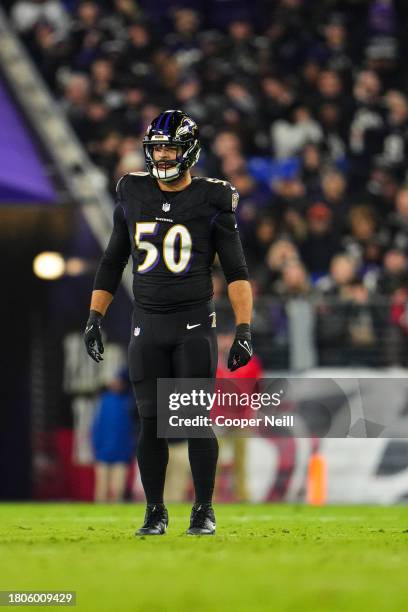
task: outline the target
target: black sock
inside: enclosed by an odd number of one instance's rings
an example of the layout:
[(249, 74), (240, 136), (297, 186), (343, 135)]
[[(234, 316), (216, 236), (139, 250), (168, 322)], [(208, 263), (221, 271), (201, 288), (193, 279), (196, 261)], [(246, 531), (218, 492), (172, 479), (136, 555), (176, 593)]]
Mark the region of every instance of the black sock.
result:
[(162, 504), (167, 464), (169, 455), (167, 439), (157, 437), (157, 418), (149, 418), (141, 417), (141, 427), (137, 450), (137, 457), (143, 486), (146, 498), (147, 504)]
[(214, 487), (217, 461), (218, 459), (218, 442), (216, 436), (209, 438), (189, 438), (188, 443), (189, 459), (194, 483), (196, 503), (205, 504), (211, 504)]

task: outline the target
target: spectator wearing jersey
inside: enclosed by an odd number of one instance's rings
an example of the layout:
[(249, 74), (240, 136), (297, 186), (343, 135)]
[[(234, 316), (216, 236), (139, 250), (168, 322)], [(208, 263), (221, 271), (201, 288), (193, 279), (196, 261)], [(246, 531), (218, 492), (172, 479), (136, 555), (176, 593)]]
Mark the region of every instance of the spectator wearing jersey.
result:
[(283, 119), (279, 119), (275, 121), (271, 128), (272, 147), (274, 152), (275, 157), (283, 159), (299, 154), (303, 147), (309, 142), (318, 143), (322, 141), (323, 137), (322, 129), (319, 124), (313, 117), (310, 109), (303, 105), (297, 105), (293, 110), (289, 120)]
[(406, 169), (406, 162), (408, 151), (408, 101), (406, 96), (401, 92), (394, 90), (390, 90), (385, 96), (385, 103), (388, 111), (386, 119), (386, 133), (383, 144), (381, 158), (387, 167), (391, 168), (399, 179), (402, 180)]
[(351, 119), (349, 139), (349, 152), (351, 157), (353, 182), (356, 189), (361, 188), (366, 182), (374, 158), (381, 153), (386, 124), (385, 109), (382, 103), (381, 96), (382, 85), (378, 75), (375, 71), (363, 70), (357, 76), (354, 84), (353, 93), (355, 108)]
[(352, 208), (348, 216), (348, 230), (342, 241), (342, 245), (343, 249), (359, 262), (359, 265), (363, 266), (367, 257), (367, 249), (370, 249), (373, 242), (377, 240), (381, 243), (381, 237), (377, 227), (378, 225), (377, 218), (371, 206), (364, 205), (360, 205)]
[(323, 202), (316, 202), (307, 210), (307, 234), (305, 240), (301, 243), (300, 248), (301, 256), (312, 276), (316, 279), (328, 272), (330, 262), (333, 256), (340, 250), (340, 246), (337, 233), (333, 225), (333, 216), (329, 208)]

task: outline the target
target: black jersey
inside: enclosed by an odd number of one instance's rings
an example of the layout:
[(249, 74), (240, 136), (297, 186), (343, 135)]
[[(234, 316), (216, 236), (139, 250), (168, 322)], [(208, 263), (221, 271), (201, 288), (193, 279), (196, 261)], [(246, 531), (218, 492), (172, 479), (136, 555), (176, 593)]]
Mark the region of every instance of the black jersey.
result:
[(146, 172), (124, 175), (117, 185), (117, 203), (114, 213), (114, 228), (107, 248), (102, 258), (95, 278), (94, 289), (101, 289), (115, 294), (130, 253), (133, 260), (133, 290), (136, 304), (148, 312), (167, 312), (191, 308), (210, 300), (213, 294), (211, 274), (212, 265), (216, 252), (228, 282), (249, 278), (234, 213), (238, 200), (238, 193), (228, 182), (210, 178), (194, 177), (190, 185), (180, 192), (167, 192), (160, 190), (157, 181)]

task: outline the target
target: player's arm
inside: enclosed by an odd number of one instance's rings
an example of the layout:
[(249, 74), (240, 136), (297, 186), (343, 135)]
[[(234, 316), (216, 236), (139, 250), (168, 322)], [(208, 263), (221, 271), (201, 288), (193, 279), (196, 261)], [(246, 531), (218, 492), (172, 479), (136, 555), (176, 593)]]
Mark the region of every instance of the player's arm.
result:
[(234, 313), (236, 321), (236, 335), (229, 354), (228, 365), (229, 369), (233, 371), (247, 364), (253, 355), (250, 328), (253, 301), (251, 287), (249, 281), (248, 271), (236, 221), (235, 215), (233, 211), (236, 206), (237, 196), (236, 191), (232, 190), (233, 197), (232, 201), (235, 206), (231, 207), (231, 193), (224, 189), (223, 195), (224, 205), (214, 221), (214, 243), (228, 286), (228, 294)]
[(251, 286), (248, 280), (236, 280), (228, 284), (228, 296), (234, 312), (237, 326), (242, 325), (250, 325), (252, 315), (253, 299)]
[(114, 225), (108, 245), (101, 259), (96, 273), (91, 300), (90, 312), (84, 335), (84, 339), (88, 354), (97, 362), (103, 360), (102, 355), (104, 351), (101, 332), (102, 321), (118, 287), (131, 250), (130, 240), (123, 208), (119, 203), (114, 210)]

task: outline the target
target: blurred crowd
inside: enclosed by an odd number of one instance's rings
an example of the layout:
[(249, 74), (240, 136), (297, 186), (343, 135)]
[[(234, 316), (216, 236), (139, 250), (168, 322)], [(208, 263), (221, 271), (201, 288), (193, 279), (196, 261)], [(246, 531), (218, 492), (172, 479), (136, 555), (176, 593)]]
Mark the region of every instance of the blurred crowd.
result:
[[(256, 294), (314, 298), (317, 302), (319, 343), (334, 346), (346, 336), (365, 352), (379, 342), (378, 329), (387, 323), (399, 339), (390, 361), (403, 362), (408, 335), (408, 180), (406, 160), (408, 142), (407, 49), (408, 4), (402, 0), (267, 0), (147, 1), (126, 0), (94, 1), (20, 0), (9, 3), (9, 16), (94, 162), (103, 172), (111, 192), (121, 174), (145, 169), (140, 141), (150, 120), (165, 108), (182, 108), (199, 123), (203, 150), (196, 173), (230, 180), (240, 192), (239, 225)], [(276, 323), (277, 335), (284, 323)]]

